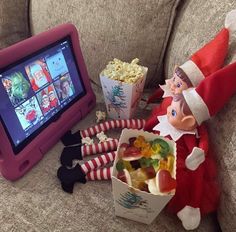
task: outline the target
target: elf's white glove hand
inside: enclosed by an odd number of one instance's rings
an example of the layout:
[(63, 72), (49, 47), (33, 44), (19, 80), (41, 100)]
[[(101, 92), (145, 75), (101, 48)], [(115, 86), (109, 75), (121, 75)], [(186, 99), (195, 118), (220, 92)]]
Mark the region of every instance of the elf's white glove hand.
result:
[(190, 206), (185, 206), (184, 208), (177, 213), (178, 218), (182, 221), (182, 223), (183, 227), (187, 230), (193, 230), (197, 228), (199, 226), (201, 218), (200, 211), (200, 209), (198, 208), (194, 208)]
[(201, 163), (203, 163), (205, 159), (205, 155), (204, 150), (200, 149), (202, 148), (194, 147), (192, 151), (187, 157), (185, 160), (185, 164), (187, 168), (193, 171), (197, 169)]

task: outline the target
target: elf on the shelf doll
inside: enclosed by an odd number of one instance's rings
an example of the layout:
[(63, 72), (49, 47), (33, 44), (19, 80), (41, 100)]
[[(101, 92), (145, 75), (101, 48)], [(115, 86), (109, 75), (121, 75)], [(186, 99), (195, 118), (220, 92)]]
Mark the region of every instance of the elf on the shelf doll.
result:
[(51, 84), (49, 87), (48, 85), (48, 94), (50, 103), (50, 107), (53, 108), (57, 107), (58, 105), (58, 99), (55, 92), (54, 88)]
[(236, 62), (209, 76), (201, 82), (197, 88), (192, 88), (183, 91), (183, 95), (176, 95), (167, 110), (167, 114), (162, 116), (158, 116), (159, 123), (152, 129), (159, 132), (161, 136), (168, 136), (177, 142), (177, 177), (176, 175), (177, 184), (176, 193), (168, 205), (169, 211), (177, 214), (185, 229), (189, 230), (197, 228), (200, 222), (201, 216), (205, 214), (216, 210), (219, 196), (219, 191), (216, 182), (216, 171), (215, 164), (212, 152), (208, 144), (208, 134), (201, 133), (204, 138), (199, 139), (198, 134), (203, 128), (203, 122), (218, 112), (236, 91)]
[(45, 114), (50, 111), (51, 107), (50, 109), (50, 104), (49, 97), (46, 91), (44, 90), (42, 90), (41, 93), (41, 100), (42, 98), (41, 103), (41, 107), (43, 114)]
[[(161, 115), (166, 114), (166, 109), (170, 104), (172, 100), (172, 95), (182, 93), (182, 91), (187, 89), (191, 87), (197, 87), (200, 82), (206, 77), (218, 70), (223, 66), (224, 62), (226, 56), (228, 51), (229, 41), (230, 34), (236, 30), (236, 25), (235, 20), (236, 14), (236, 10), (233, 10), (226, 15), (225, 23), (225, 27), (216, 35), (216, 37), (195, 53), (191, 56), (190, 60), (189, 60), (180, 66), (175, 66), (173, 76), (171, 79), (166, 80), (166, 84), (161, 86), (155, 91), (153, 95), (148, 98), (147, 104), (152, 103), (159, 99), (164, 98), (160, 105), (154, 107), (152, 111), (152, 115)], [(152, 121), (153, 119), (151, 116), (147, 121), (145, 128), (146, 130), (150, 130), (156, 124), (156, 120)]]

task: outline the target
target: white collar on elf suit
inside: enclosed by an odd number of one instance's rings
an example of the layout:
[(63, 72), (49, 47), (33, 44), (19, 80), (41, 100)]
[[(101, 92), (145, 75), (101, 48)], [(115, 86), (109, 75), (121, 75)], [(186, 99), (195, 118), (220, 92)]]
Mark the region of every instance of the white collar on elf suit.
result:
[(167, 115), (162, 115), (164, 116), (159, 116), (157, 117), (159, 122), (153, 129), (153, 130), (158, 131), (160, 132), (160, 136), (166, 136), (170, 135), (173, 140), (176, 141), (180, 138), (181, 138), (182, 135), (187, 134), (194, 134), (198, 137), (197, 129), (195, 129), (191, 131), (186, 131), (177, 129), (174, 127), (168, 122)]
[(165, 83), (167, 83), (163, 85), (159, 85), (160, 87), (164, 92), (163, 96), (161, 97), (165, 98), (168, 97), (172, 97), (173, 95), (171, 92), (168, 82), (171, 80), (165, 80)]

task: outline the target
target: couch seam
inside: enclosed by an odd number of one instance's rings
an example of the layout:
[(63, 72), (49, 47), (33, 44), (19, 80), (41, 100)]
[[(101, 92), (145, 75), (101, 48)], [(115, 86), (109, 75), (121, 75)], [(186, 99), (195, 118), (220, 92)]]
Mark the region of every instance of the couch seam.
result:
[[(148, 85), (147, 83), (147, 87), (151, 87), (154, 85), (151, 86), (152, 82), (152, 80), (153, 82), (160, 71), (160, 67), (163, 65), (165, 50), (166, 50), (169, 39), (171, 33), (172, 27), (173, 27), (176, 15), (176, 9), (180, 2), (180, 0), (177, 0), (172, 6), (171, 8), (170, 15), (168, 22), (168, 27), (165, 34), (164, 39), (164, 41), (161, 48), (161, 52), (158, 58), (159, 61), (155, 70), (154, 73), (153, 77), (150, 79)], [(164, 81), (165, 78), (161, 78), (158, 82), (157, 84), (158, 84)]]
[(28, 28), (28, 35), (31, 36), (32, 36), (31, 25), (30, 27), (31, 23), (30, 11), (31, 5), (31, 0), (27, 0), (27, 18), (28, 22), (27, 26)]

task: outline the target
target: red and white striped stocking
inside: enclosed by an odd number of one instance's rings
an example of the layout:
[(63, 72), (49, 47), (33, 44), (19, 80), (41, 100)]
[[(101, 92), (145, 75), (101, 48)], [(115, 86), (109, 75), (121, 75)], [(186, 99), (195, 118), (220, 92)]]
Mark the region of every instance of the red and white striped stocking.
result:
[(103, 131), (103, 132), (107, 131), (111, 129), (118, 128), (125, 128), (140, 129), (144, 128), (145, 122), (145, 120), (143, 119), (118, 119), (116, 120), (112, 120), (104, 122), (80, 131), (80, 134), (82, 138), (89, 137), (91, 137)]
[(82, 157), (84, 157), (90, 155), (100, 154), (101, 153), (113, 151), (117, 149), (118, 143), (118, 139), (112, 139), (114, 140), (110, 140), (99, 143), (97, 143), (90, 145), (82, 145), (81, 148)]
[(86, 156), (104, 153), (104, 152), (108, 152), (115, 151), (117, 148), (118, 144), (118, 140), (116, 139), (112, 140), (111, 140), (103, 142), (90, 145), (81, 145), (69, 147), (66, 147), (64, 148), (60, 157), (60, 161), (62, 165), (71, 167), (74, 159), (75, 161), (76, 159), (81, 160)]
[(112, 171), (112, 167), (103, 167), (105, 168), (100, 168), (98, 169), (87, 173), (86, 177), (85, 177), (87, 181), (102, 180), (110, 180), (111, 178)]
[(114, 152), (107, 153), (99, 156), (95, 158), (85, 162), (85, 163), (81, 165), (81, 168), (84, 173), (84, 174), (88, 174), (90, 172), (106, 165), (114, 161), (115, 157), (117, 153), (116, 151), (112, 151)]

